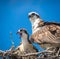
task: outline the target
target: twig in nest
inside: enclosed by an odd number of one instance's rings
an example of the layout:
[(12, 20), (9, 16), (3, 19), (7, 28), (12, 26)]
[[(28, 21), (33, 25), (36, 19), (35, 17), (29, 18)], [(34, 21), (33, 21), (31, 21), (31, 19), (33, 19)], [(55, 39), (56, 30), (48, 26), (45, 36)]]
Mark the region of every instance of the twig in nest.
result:
[(29, 53), (24, 55), (20, 55), (23, 57), (30, 56), (32, 56), (40, 54), (48, 53), (52, 53), (52, 51), (48, 51), (44, 50), (45, 51), (33, 53)]

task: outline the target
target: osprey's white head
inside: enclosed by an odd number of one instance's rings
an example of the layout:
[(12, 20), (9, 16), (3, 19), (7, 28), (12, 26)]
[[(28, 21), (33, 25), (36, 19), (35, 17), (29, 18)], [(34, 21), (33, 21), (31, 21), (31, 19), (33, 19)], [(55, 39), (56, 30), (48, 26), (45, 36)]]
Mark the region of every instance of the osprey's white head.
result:
[(34, 12), (30, 12), (28, 15), (30, 22), (31, 20), (32, 28), (32, 32), (36, 32), (34, 31), (37, 30), (37, 27), (41, 26), (45, 23), (44, 22), (40, 17), (38, 13)]
[(28, 34), (27, 30), (23, 28), (21, 29), (19, 29), (17, 33), (19, 34), (22, 39), (27, 39), (29, 35)]
[(26, 29), (22, 28), (23, 29), (19, 29), (17, 33), (18, 34), (19, 34), (22, 40), (22, 44), (23, 44), (25, 48), (26, 44), (31, 44), (31, 43), (29, 39), (29, 35)]
[(38, 19), (40, 19), (40, 17), (38, 13), (34, 12), (30, 12), (28, 15), (29, 19), (30, 19), (31, 23), (33, 23)]

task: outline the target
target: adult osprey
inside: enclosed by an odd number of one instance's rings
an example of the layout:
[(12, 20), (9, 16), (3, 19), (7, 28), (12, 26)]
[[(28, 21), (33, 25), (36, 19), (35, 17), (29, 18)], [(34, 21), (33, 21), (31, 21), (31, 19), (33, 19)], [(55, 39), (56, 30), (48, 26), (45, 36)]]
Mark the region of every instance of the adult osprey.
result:
[(60, 45), (60, 23), (48, 22), (44, 22), (40, 17), (38, 13), (34, 12), (30, 12), (28, 16), (30, 20), (32, 27), (32, 34), (30, 38), (30, 41), (39, 43), (42, 48), (47, 48), (47, 49), (51, 47), (60, 47), (59, 43)]

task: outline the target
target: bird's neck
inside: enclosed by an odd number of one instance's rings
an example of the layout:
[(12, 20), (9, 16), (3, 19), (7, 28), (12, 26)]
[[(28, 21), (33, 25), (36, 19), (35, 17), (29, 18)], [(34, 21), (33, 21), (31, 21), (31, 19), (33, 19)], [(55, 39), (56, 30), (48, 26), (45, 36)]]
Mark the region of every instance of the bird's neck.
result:
[(42, 20), (38, 18), (39, 19), (36, 19), (34, 23), (32, 25), (32, 32), (34, 32), (37, 28), (39, 26), (39, 22)]
[(22, 43), (25, 47), (28, 43), (29, 45), (28, 39), (26, 38), (22, 38)]
[(31, 21), (32, 26), (35, 22), (41, 21), (40, 20), (40, 19), (38, 18)]

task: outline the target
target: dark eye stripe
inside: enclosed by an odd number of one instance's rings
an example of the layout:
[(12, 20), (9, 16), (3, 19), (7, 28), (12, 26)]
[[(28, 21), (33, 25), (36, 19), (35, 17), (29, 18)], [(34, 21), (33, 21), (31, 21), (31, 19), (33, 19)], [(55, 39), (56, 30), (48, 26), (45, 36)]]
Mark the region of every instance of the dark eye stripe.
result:
[(20, 31), (22, 31), (21, 29)]
[(22, 29), (19, 31), (23, 31), (27, 34), (28, 34), (26, 30), (24, 29)]
[(28, 34), (27, 31), (23, 31), (27, 34)]

